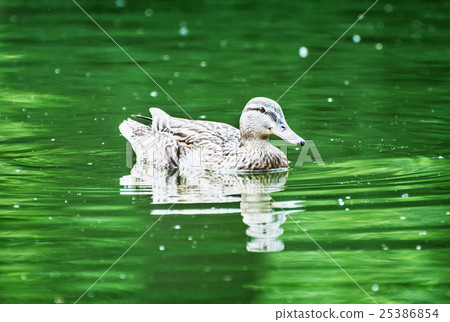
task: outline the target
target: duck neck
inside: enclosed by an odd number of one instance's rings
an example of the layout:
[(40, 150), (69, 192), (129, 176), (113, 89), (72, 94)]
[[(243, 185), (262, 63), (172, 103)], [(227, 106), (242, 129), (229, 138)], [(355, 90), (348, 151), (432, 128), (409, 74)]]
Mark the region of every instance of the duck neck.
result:
[(240, 147), (244, 147), (248, 149), (251, 148), (266, 149), (272, 147), (272, 146), (268, 138), (262, 138), (249, 137), (245, 138), (241, 138), (241, 140)]

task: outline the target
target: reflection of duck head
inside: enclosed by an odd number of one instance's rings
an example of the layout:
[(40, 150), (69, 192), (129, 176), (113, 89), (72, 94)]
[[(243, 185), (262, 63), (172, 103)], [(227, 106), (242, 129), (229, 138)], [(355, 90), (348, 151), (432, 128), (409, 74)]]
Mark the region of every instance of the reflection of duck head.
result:
[[(251, 252), (267, 252), (280, 251), (284, 249), (283, 241), (276, 239), (284, 232), (279, 226), (285, 222), (285, 214), (281, 212), (275, 212), (272, 208), (270, 193), (282, 190), (288, 175), (287, 171), (279, 172), (249, 173), (225, 173), (205, 171), (186, 171), (175, 169), (155, 169), (150, 165), (142, 163), (136, 163), (131, 171), (131, 175), (122, 177), (120, 181), (123, 186), (120, 194), (143, 194), (152, 195), (153, 204), (188, 203), (211, 204), (211, 208), (206, 213), (241, 213), (243, 217), (243, 222), (249, 226), (246, 232), (251, 239), (247, 244), (247, 250)], [(170, 214), (205, 214), (204, 208), (201, 212), (189, 207), (189, 209), (180, 209), (167, 211), (157, 210), (152, 211), (152, 214), (159, 215), (163, 213)], [(227, 207), (227, 204), (240, 201), (240, 209)]]

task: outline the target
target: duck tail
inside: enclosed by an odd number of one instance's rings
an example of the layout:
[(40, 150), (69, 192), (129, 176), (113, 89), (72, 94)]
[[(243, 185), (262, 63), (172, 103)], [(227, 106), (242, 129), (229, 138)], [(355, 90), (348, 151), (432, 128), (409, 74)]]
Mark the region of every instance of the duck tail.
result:
[(121, 133), (130, 143), (137, 156), (145, 154), (145, 150), (148, 139), (152, 133), (151, 127), (128, 118), (128, 119), (123, 121), (119, 126), (119, 129)]

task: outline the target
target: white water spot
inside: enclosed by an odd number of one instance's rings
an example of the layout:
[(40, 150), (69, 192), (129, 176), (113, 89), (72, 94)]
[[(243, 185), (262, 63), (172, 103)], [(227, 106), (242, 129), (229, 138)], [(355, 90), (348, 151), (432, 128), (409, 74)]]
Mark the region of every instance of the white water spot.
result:
[(20, 205), (17, 204), (12, 207), (19, 209), (17, 208), (20, 208)]
[(61, 297), (55, 297), (54, 299), (54, 303), (59, 304), (60, 304), (64, 303), (64, 299)]
[(299, 52), (299, 56), (302, 58), (306, 58), (308, 55), (308, 49), (305, 47), (300, 47)]
[(377, 50), (381, 50), (383, 47), (384, 46), (380, 43), (377, 43), (375, 46), (375, 47)]
[(418, 235), (422, 236), (427, 234), (427, 232), (425, 231), (423, 231), (418, 233), (420, 234)]
[(449, 210), (447, 213), (446, 211), (446, 215), (450, 215), (450, 214)]
[(153, 10), (149, 8), (147, 8), (144, 12), (145, 16), (147, 17), (151, 17), (153, 14)]
[(379, 290), (379, 285), (377, 284), (373, 284), (371, 288), (373, 292), (374, 290), (375, 292)]
[(192, 236), (188, 236), (188, 240), (191, 241), (193, 240), (193, 237)]
[(160, 251), (164, 251), (165, 250), (165, 246), (164, 245), (160, 245), (159, 248)]
[(87, 165), (90, 166), (94, 164), (92, 162), (88, 162)]
[(349, 208), (345, 208), (345, 211), (349, 211)]
[(361, 41), (361, 37), (357, 34), (353, 35), (352, 39), (354, 43), (359, 43)]
[(438, 156), (438, 159), (443, 159), (445, 157), (441, 156)]
[(22, 171), (20, 169), (16, 169), (15, 172), (18, 173)]
[(419, 250), (417, 251), (421, 250), (421, 245), (417, 245), (416, 248), (416, 250)]
[(52, 216), (49, 216), (48, 219), (51, 220), (53, 219)]
[(350, 196), (346, 196), (346, 197), (344, 198), (348, 200), (352, 198)]
[(343, 206), (344, 205), (344, 201), (342, 199), (338, 199), (338, 202), (340, 206)]
[(170, 59), (170, 55), (166, 55), (168, 54), (164, 55), (162, 56), (164, 57), (162, 57), (164, 61), (169, 61)]
[(68, 202), (68, 200), (66, 200), (63, 202), (67, 204)]
[(55, 74), (60, 74), (60, 70), (61, 69), (57, 68), (54, 70)]
[(405, 193), (400, 196), (403, 198), (408, 198), (409, 196), (409, 194), (407, 193)]
[(27, 275), (25, 274), (21, 274), (21, 278), (22, 280), (26, 280), (27, 279)]
[(384, 243), (382, 243), (381, 246), (384, 251), (390, 250), (389, 249), (389, 247)]
[(180, 26), (181, 26), (179, 30), (179, 34), (182, 36), (187, 36), (189, 34), (189, 30), (188, 30), (186, 22), (182, 22), (181, 24), (180, 22)]
[(331, 98), (332, 97), (328, 98), (328, 102), (330, 102), (330, 103), (334, 100)]
[(119, 278), (123, 280), (127, 278), (125, 277), (127, 277), (125, 273), (121, 273), (119, 276)]
[(199, 118), (202, 119), (206, 119), (206, 115), (200, 115)]
[(349, 81), (347, 80), (345, 80), (344, 83), (346, 86), (349, 85)]
[(391, 4), (386, 4), (384, 7), (385, 12), (390, 13), (393, 11), (393, 5)]
[(126, 0), (116, 0), (115, 5), (120, 8), (121, 8), (125, 7), (126, 3)]
[(125, 111), (127, 108), (126, 106), (123, 106), (122, 109), (123, 110)]
[(207, 67), (207, 62), (206, 61), (202, 61), (200, 64), (200, 66), (204, 68), (205, 67)]
[(407, 218), (405, 216), (401, 216), (400, 218), (401, 220), (405, 220)]
[(178, 230), (181, 229), (181, 226), (177, 224), (177, 225), (174, 226), (174, 229)]
[(150, 94), (151, 97), (157, 97), (158, 93), (156, 91), (152, 91)]
[(52, 138), (51, 141), (54, 142), (55, 140), (55, 138)]

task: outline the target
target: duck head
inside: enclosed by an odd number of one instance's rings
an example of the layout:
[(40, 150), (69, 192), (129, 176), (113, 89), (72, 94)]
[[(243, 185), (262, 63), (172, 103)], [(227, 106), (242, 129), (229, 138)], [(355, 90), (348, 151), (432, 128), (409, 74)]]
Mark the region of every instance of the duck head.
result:
[(273, 134), (278, 136), (285, 141), (289, 143), (303, 146), (305, 142), (303, 139), (290, 129), (285, 119), (281, 108), (279, 104), (273, 100), (262, 97), (258, 97), (250, 100), (245, 107), (240, 118), (240, 130), (242, 140), (268, 140), (269, 136)]

